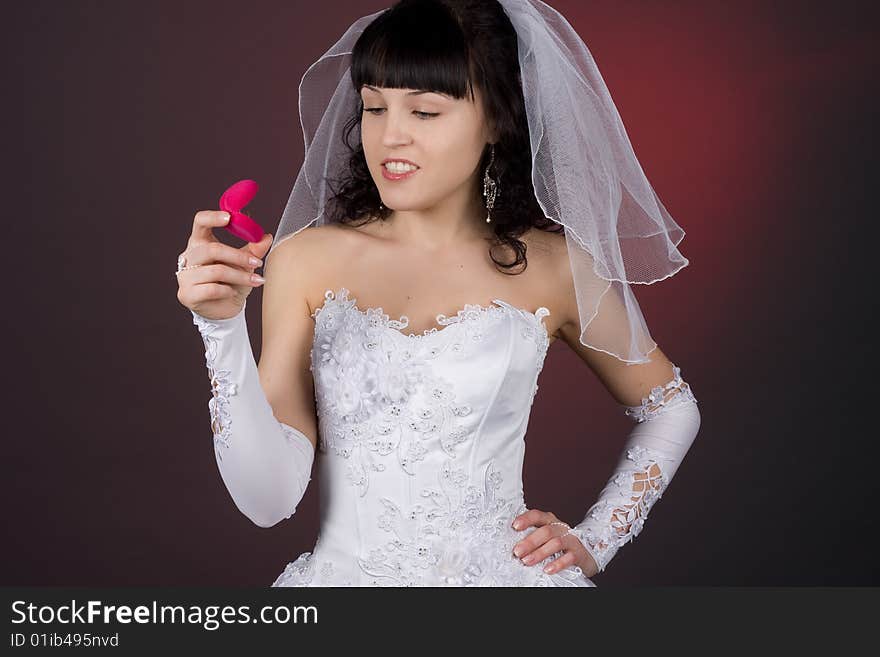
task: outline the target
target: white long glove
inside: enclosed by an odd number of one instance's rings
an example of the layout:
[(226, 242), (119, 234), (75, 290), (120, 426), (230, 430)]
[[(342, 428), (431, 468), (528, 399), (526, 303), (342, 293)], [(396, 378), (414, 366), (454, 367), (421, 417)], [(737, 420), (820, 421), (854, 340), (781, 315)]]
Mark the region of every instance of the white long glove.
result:
[(621, 546), (634, 539), (641, 531), (650, 509), (665, 491), (697, 435), (701, 421), (696, 399), (689, 386), (680, 376), (680, 368), (673, 365), (674, 378), (664, 386), (656, 386), (638, 407), (626, 407), (626, 415), (633, 416), (638, 423), (630, 433), (616, 470), (600, 494), (599, 499), (588, 511), (585, 518), (568, 532), (578, 537), (596, 562), (599, 572), (603, 571)]
[(251, 347), (246, 324), (245, 304), (239, 314), (231, 318), (220, 320), (209, 319), (191, 310), (194, 322), (203, 338), (206, 362), (214, 396), (208, 401), (216, 460), (223, 480), (238, 509), (259, 527), (271, 527), (294, 513), (308, 486), (314, 458), (314, 448), (308, 438), (298, 430), (277, 420), (260, 384), (258, 369)]

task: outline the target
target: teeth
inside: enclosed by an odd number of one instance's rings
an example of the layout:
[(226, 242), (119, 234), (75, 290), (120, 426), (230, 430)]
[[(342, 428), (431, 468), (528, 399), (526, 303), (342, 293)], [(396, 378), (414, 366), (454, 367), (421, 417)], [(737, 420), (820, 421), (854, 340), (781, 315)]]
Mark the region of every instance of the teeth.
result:
[(397, 162), (387, 162), (384, 166), (390, 171), (394, 173), (403, 173), (414, 170), (418, 167)]

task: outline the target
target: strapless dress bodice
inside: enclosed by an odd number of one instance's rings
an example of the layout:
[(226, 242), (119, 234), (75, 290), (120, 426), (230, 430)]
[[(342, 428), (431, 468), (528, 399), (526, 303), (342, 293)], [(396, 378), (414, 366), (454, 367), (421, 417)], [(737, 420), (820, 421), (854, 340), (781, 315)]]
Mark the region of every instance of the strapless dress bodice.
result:
[(512, 519), (527, 510), (522, 483), (526, 429), (550, 339), (542, 318), (551, 312), (542, 306), (533, 313), (496, 298), (489, 306), (467, 305), (452, 316), (437, 315), (439, 326), (420, 333), (407, 333), (408, 318), (391, 319), (381, 308), (360, 308), (345, 287), (326, 291), (323, 305), (316, 310), (311, 362), (319, 426), (318, 448), (315, 460), (320, 496), (320, 531), (314, 550), (300, 555), (288, 565), (272, 586), (595, 586), (576, 565), (548, 575), (542, 569), (553, 557), (527, 567), (512, 552), (513, 545), (535, 529), (513, 530)]

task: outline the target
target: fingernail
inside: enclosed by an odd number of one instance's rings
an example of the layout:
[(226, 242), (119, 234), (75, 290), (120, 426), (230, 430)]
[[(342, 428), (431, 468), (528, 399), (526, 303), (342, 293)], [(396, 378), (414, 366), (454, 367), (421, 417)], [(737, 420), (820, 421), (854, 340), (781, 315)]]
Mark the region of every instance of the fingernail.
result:
[(252, 274), (251, 279), (253, 282), (261, 284), (265, 282), (264, 278), (256, 274)]
[(519, 529), (520, 525), (519, 521), (515, 521), (512, 526), (513, 526), (514, 529)]
[(249, 260), (249, 264), (256, 267), (262, 265), (262, 260), (259, 259), (254, 257), (250, 257)]
[(514, 554), (518, 557), (520, 557), (523, 553), (525, 551), (523, 547), (519, 546), (514, 549)]
[(229, 213), (224, 211), (222, 214), (222, 218), (223, 218), (225, 222), (228, 222), (230, 218), (230, 214)]

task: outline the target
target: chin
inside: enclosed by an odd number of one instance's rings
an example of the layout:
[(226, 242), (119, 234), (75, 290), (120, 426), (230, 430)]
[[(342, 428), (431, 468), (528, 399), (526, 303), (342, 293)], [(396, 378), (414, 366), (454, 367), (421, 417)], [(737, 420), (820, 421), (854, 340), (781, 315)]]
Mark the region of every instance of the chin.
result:
[(394, 195), (382, 196), (380, 194), (381, 203), (390, 210), (397, 211), (409, 211), (424, 209), (424, 204), (405, 200), (399, 200), (394, 197)]

